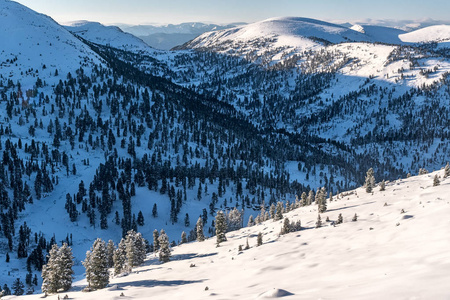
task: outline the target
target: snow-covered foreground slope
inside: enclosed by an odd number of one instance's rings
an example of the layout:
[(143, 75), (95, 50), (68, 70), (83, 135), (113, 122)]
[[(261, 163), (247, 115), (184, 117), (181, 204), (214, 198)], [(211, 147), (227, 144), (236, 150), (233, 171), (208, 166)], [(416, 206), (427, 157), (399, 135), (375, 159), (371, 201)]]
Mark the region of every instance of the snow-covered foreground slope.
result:
[[(442, 179), (443, 171), (396, 181), (387, 184), (383, 192), (376, 187), (373, 194), (369, 194), (362, 188), (347, 193), (328, 203), (328, 210), (322, 214), (323, 227), (315, 228), (318, 213), (315, 205), (299, 208), (284, 215), (292, 221), (301, 220), (303, 229), (283, 236), (278, 236), (283, 222), (270, 220), (258, 225), (227, 234), (228, 241), (216, 247), (214, 237), (202, 243), (195, 242), (173, 248), (172, 261), (164, 264), (159, 263), (156, 256), (152, 254), (142, 267), (137, 268), (128, 276), (112, 278), (109, 288), (91, 293), (78, 292), (86, 285), (84, 281), (77, 282), (72, 292), (67, 293), (70, 299), (119, 299), (122, 293), (128, 299), (240, 299), (276, 298), (283, 290), (291, 293), (285, 299), (447, 299), (450, 295), (448, 288), (450, 262), (449, 247), (450, 226), (448, 216), (450, 212), (448, 193), (450, 186), (450, 178)], [(263, 245), (256, 248), (256, 237), (259, 231), (263, 234)], [(441, 185), (433, 186), (434, 174), (441, 175)], [(245, 246), (247, 238), (251, 249), (238, 252), (239, 245)], [(332, 226), (341, 212), (344, 220), (342, 224)], [(42, 295), (33, 295), (26, 299), (39, 299)], [(351, 221), (355, 213), (359, 217), (355, 223)], [(330, 222), (325, 221), (328, 216)]]
[(3, 77), (15, 81), (20, 80), (24, 86), (34, 83), (38, 77), (45, 78), (50, 84), (56, 69), (64, 75), (79, 68), (101, 63), (101, 59), (87, 46), (50, 18), (35, 12), (30, 9), (15, 2), (7, 0), (0, 0), (0, 38), (1, 42), (0, 57), (0, 71)]

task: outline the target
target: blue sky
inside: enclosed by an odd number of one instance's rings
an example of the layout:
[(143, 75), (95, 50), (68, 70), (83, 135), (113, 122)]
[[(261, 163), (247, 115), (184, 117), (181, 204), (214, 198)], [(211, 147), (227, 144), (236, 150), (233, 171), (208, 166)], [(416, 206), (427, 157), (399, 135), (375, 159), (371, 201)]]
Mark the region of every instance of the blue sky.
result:
[(442, 20), (450, 20), (450, 1), (446, 0), (306, 0), (157, 0), (35, 0), (17, 0), (21, 3), (39, 12), (49, 15), (57, 21), (62, 23), (75, 20), (83, 20), (96, 21), (106, 24), (128, 23), (127, 24), (177, 23), (195, 21), (219, 23), (241, 22), (253, 22), (272, 17), (289, 16), (307, 17), (330, 21), (354, 21), (370, 19), (417, 20), (429, 19)]

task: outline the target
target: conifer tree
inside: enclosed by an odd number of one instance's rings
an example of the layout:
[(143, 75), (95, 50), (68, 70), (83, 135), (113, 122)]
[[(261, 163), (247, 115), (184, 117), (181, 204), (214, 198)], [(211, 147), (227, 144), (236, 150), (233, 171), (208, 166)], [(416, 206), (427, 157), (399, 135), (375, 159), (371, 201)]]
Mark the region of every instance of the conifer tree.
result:
[(372, 193), (373, 189), (375, 186), (375, 181), (374, 172), (372, 168), (371, 168), (367, 171), (366, 176), (364, 186), (366, 190), (367, 193)]
[(48, 293), (56, 293), (59, 287), (59, 276), (58, 263), (59, 257), (58, 252), (59, 248), (58, 248), (57, 244), (53, 244), (49, 252), (47, 264), (43, 266), (42, 270), (42, 274), (43, 282), (41, 288), (43, 293), (47, 294)]
[(153, 246), (154, 252), (158, 251), (160, 246), (159, 243), (159, 234), (158, 230), (155, 229), (153, 232)]
[(290, 222), (288, 218), (286, 216), (284, 219), (283, 225), (281, 230), (280, 235), (282, 235), (286, 234), (290, 232)]
[(448, 161), (444, 169), (444, 176), (442, 177), (446, 178), (450, 176), (450, 165)]
[(316, 223), (316, 228), (318, 228), (322, 226), (322, 223), (321, 218), (319, 213), (318, 216)]
[(58, 261), (60, 278), (58, 290), (66, 291), (70, 289), (72, 285), (73, 276), (74, 272), (72, 268), (74, 264), (72, 250), (65, 242), (59, 250), (59, 259)]
[(163, 262), (167, 262), (170, 261), (171, 251), (170, 253), (169, 243), (169, 239), (167, 235), (164, 230), (161, 230), (161, 231), (160, 235), (158, 239), (160, 247), (159, 254), (159, 260)]
[(439, 186), (440, 184), (439, 176), (437, 174), (434, 176), (433, 185), (434, 186)]
[(253, 219), (253, 215), (250, 215), (247, 226), (250, 227), (255, 225), (255, 220)]
[(307, 204), (307, 196), (306, 192), (303, 192), (301, 195), (300, 206), (306, 206)]
[(325, 187), (323, 187), (319, 190), (317, 198), (316, 199), (318, 205), (318, 209), (321, 214), (327, 210), (326, 195), (326, 191)]
[(24, 294), (24, 287), (25, 287), (23, 283), (20, 279), (21, 278), (17, 278), (14, 282), (12, 286), (14, 296), (20, 296)]
[(257, 246), (261, 246), (263, 242), (262, 241), (262, 234), (263, 233), (259, 232), (257, 238)]
[(216, 242), (218, 246), (221, 242), (223, 242), (227, 240), (225, 234), (227, 230), (227, 226), (225, 217), (223, 211), (219, 210), (217, 213), (215, 220), (216, 238)]
[(283, 217), (283, 203), (281, 202), (277, 202), (275, 215), (274, 217), (274, 221), (277, 221), (282, 219)]
[(343, 218), (341, 213), (339, 213), (338, 218), (336, 222), (336, 224), (340, 224), (343, 223)]
[(187, 235), (185, 231), (183, 231), (181, 235), (181, 240), (180, 244), (183, 244), (188, 242), (187, 239)]
[(118, 275), (125, 271), (128, 271), (129, 269), (126, 262), (127, 261), (125, 240), (121, 239), (120, 243), (119, 243), (117, 248), (114, 252), (113, 258), (114, 264), (114, 275)]
[(115, 248), (114, 242), (111, 240), (109, 240), (107, 244), (107, 249), (106, 251), (107, 255), (108, 267), (110, 268), (114, 266), (114, 261), (113, 259)]
[(199, 242), (201, 242), (205, 240), (205, 238), (203, 230), (203, 221), (201, 217), (200, 216), (196, 224), (197, 240)]
[(104, 241), (99, 238), (97, 238), (92, 247), (90, 251), (87, 252), (85, 261), (82, 262), (86, 270), (86, 277), (88, 284), (88, 290), (94, 290), (101, 289), (107, 286), (109, 282), (108, 262), (107, 257), (106, 245)]
[(380, 184), (380, 191), (385, 191), (385, 186), (386, 184), (384, 179)]

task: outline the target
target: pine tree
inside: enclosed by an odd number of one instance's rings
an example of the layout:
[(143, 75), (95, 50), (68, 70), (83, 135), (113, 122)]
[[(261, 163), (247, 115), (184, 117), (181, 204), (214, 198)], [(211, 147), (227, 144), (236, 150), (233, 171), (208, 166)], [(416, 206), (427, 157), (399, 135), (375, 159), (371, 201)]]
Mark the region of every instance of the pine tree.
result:
[(277, 202), (275, 215), (274, 216), (274, 221), (277, 221), (282, 219), (283, 217), (283, 203), (281, 202)]
[(255, 225), (255, 220), (253, 219), (253, 215), (250, 215), (249, 218), (247, 226), (250, 227)]
[(261, 246), (263, 242), (262, 239), (262, 234), (263, 233), (259, 232), (257, 238), (257, 246)]
[(183, 244), (188, 242), (187, 239), (187, 235), (185, 231), (184, 230), (181, 234), (181, 240), (180, 244)]
[(203, 221), (201, 217), (200, 216), (196, 224), (197, 240), (199, 242), (201, 242), (205, 240), (205, 238), (203, 230)]
[(437, 174), (434, 176), (433, 185), (434, 186), (439, 186), (440, 184), (439, 176)]
[(336, 222), (336, 224), (340, 224), (343, 223), (343, 218), (341, 213), (339, 213), (338, 218)]
[(307, 196), (306, 192), (303, 192), (301, 195), (300, 206), (306, 206), (307, 204)]
[(448, 161), (444, 169), (444, 176), (442, 177), (446, 178), (450, 176), (450, 165)]
[(218, 246), (221, 242), (223, 242), (227, 240), (225, 234), (227, 230), (227, 226), (225, 217), (223, 211), (219, 210), (217, 213), (215, 220), (216, 238), (216, 242)]
[(125, 240), (121, 239), (120, 243), (119, 243), (117, 248), (114, 252), (113, 258), (114, 264), (114, 275), (118, 275), (125, 271), (128, 271), (129, 269), (126, 262), (127, 261), (126, 254), (126, 249)]
[(15, 296), (19, 296), (24, 294), (24, 287), (25, 287), (23, 283), (20, 279), (21, 278), (17, 278), (14, 282), (12, 287), (13, 291), (13, 293)]
[(153, 246), (154, 252), (158, 251), (160, 246), (159, 243), (159, 235), (158, 230), (155, 229), (153, 232)]
[(374, 186), (375, 188), (375, 182), (374, 171), (371, 167), (367, 172), (366, 175), (364, 187), (365, 187), (367, 193), (372, 193)]
[(281, 230), (280, 235), (282, 235), (286, 234), (290, 232), (290, 222), (288, 218), (286, 216), (284, 219), (283, 225)]
[(327, 193), (325, 187), (322, 187), (319, 192), (318, 194), (318, 198), (317, 196), (316, 199), (318, 206), (319, 213), (322, 213), (326, 211), (327, 210), (326, 195)]
[(380, 191), (385, 191), (385, 186), (386, 184), (384, 179), (380, 184)]
[(72, 268), (74, 264), (72, 250), (67, 243), (64, 243), (59, 250), (59, 255), (58, 266), (59, 270), (60, 278), (58, 285), (58, 290), (65, 291), (69, 290), (72, 285), (73, 276), (74, 272)]
[(105, 242), (99, 238), (97, 238), (92, 247), (90, 251), (87, 252), (85, 261), (83, 261), (83, 264), (86, 269), (86, 277), (88, 284), (88, 290), (94, 290), (101, 289), (107, 286), (109, 282), (109, 276), (107, 255), (106, 246)]
[(357, 221), (358, 216), (357, 216), (356, 212), (352, 219), (353, 222)]
[(322, 223), (321, 218), (319, 213), (318, 216), (316, 223), (316, 228), (318, 228), (322, 226)]
[(167, 235), (164, 230), (161, 230), (161, 231), (160, 235), (158, 239), (160, 247), (159, 254), (159, 260), (163, 262), (167, 262), (170, 261), (171, 251), (170, 253), (169, 244), (169, 239)]
[(49, 252), (47, 264), (43, 266), (42, 271), (42, 275), (43, 281), (41, 289), (43, 293), (47, 294), (48, 293), (57, 293), (59, 286), (58, 284), (59, 280), (59, 276), (58, 263), (59, 257), (58, 248), (57, 244), (53, 244)]
[(106, 251), (107, 255), (108, 267), (110, 268), (114, 266), (114, 262), (113, 258), (115, 250), (115, 246), (113, 241), (111, 240), (109, 240), (107, 244), (107, 249)]

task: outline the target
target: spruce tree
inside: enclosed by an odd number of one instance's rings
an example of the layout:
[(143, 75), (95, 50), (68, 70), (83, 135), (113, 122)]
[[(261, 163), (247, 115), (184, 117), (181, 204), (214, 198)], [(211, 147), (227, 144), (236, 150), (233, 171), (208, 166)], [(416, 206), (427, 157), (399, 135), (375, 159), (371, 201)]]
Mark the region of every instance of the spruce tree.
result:
[(263, 242), (262, 239), (262, 234), (260, 231), (257, 236), (257, 246), (261, 246)]
[(114, 266), (114, 262), (113, 258), (115, 250), (115, 246), (113, 241), (111, 240), (109, 240), (107, 244), (107, 252), (106, 250), (107, 255), (108, 267), (110, 268)]
[(366, 176), (364, 186), (366, 190), (367, 193), (372, 193), (374, 186), (375, 188), (375, 183), (374, 170), (371, 168), (367, 171)]
[(188, 242), (187, 239), (187, 235), (185, 231), (184, 230), (181, 234), (181, 240), (180, 244), (183, 244)]
[(14, 282), (12, 286), (14, 296), (20, 296), (24, 294), (24, 287), (25, 287), (23, 283), (20, 279), (21, 278), (17, 278)]
[(274, 221), (277, 221), (282, 219), (283, 217), (283, 203), (281, 202), (277, 202), (275, 215), (274, 216)]
[(60, 277), (60, 280), (58, 284), (58, 290), (65, 291), (69, 290), (72, 285), (73, 276), (74, 272), (72, 268), (74, 264), (72, 250), (65, 242), (59, 250), (59, 256), (58, 265)]
[(117, 248), (114, 252), (113, 258), (114, 264), (114, 274), (117, 275), (121, 274), (122, 272), (130, 270), (126, 264), (127, 259), (126, 256), (126, 249), (125, 240), (121, 239), (120, 243), (119, 243)]
[(439, 186), (440, 184), (439, 176), (437, 174), (434, 176), (433, 185), (434, 186)]
[(42, 276), (43, 282), (41, 288), (43, 293), (47, 294), (48, 293), (56, 293), (59, 287), (58, 283), (60, 274), (59, 275), (58, 265), (59, 255), (58, 251), (59, 249), (57, 244), (53, 244), (49, 252), (47, 264), (42, 267)]
[(386, 184), (384, 179), (380, 184), (380, 191), (385, 191), (385, 188)]
[(444, 176), (442, 177), (446, 178), (450, 176), (450, 165), (448, 161), (444, 169)]
[(164, 230), (161, 230), (161, 231), (160, 235), (158, 239), (160, 247), (159, 254), (159, 260), (162, 262), (166, 262), (170, 261), (171, 251), (170, 253), (169, 243), (169, 239), (167, 235)]
[(283, 225), (281, 230), (280, 235), (282, 235), (286, 234), (290, 232), (290, 222), (288, 218), (286, 216), (284, 219)]
[(316, 223), (316, 228), (318, 228), (322, 226), (322, 223), (321, 218), (319, 213), (318, 216)]
[(197, 241), (201, 242), (205, 240), (205, 238), (203, 230), (203, 221), (201, 217), (200, 216), (196, 224), (197, 240)]
[(327, 194), (326, 189), (327, 188), (323, 187), (319, 190), (318, 197), (317, 196), (316, 199), (318, 206), (319, 213), (322, 213), (326, 211), (327, 210), (326, 195)]
[(227, 230), (227, 226), (225, 217), (223, 211), (219, 210), (217, 213), (215, 220), (216, 240), (217, 245), (218, 245), (222, 242), (223, 242), (227, 240), (225, 234)]
[(154, 252), (157, 252), (158, 251), (160, 246), (159, 243), (159, 235), (158, 230), (155, 229), (153, 232), (153, 246)]
[(250, 227), (255, 225), (255, 221), (253, 217), (253, 215), (250, 215), (248, 222), (247, 227)]
[(91, 250), (87, 252), (85, 261), (82, 262), (86, 269), (86, 277), (88, 284), (89, 290), (95, 290), (104, 288), (108, 285), (109, 281), (109, 276), (107, 255), (106, 246), (105, 242), (99, 238), (97, 238), (92, 247)]
[(340, 224), (343, 223), (343, 218), (341, 213), (339, 213), (338, 218), (336, 222), (336, 224)]

